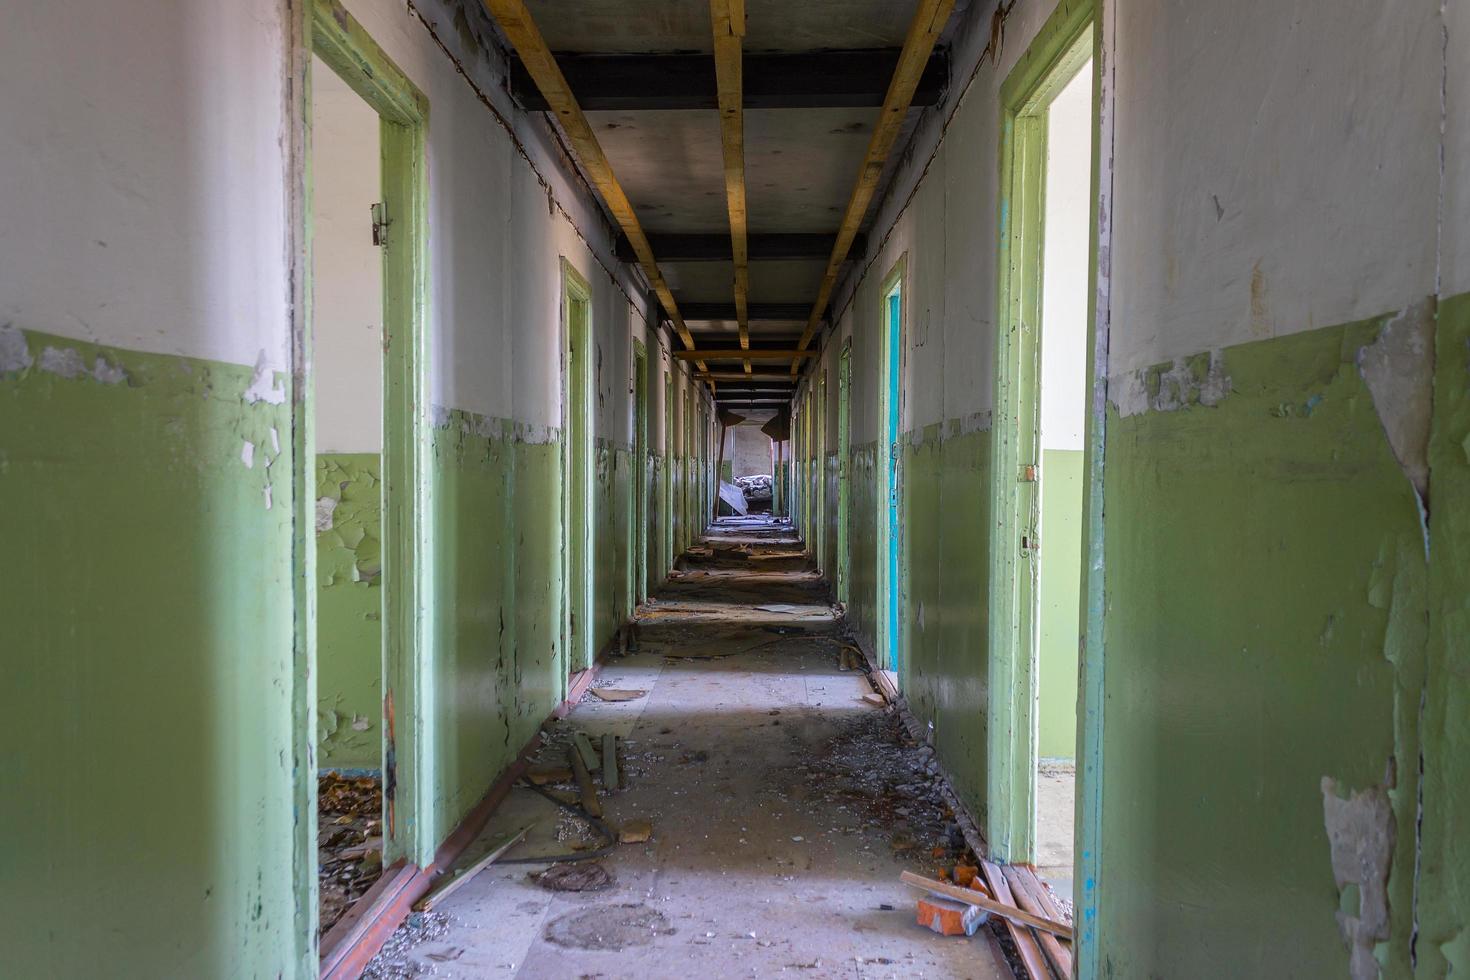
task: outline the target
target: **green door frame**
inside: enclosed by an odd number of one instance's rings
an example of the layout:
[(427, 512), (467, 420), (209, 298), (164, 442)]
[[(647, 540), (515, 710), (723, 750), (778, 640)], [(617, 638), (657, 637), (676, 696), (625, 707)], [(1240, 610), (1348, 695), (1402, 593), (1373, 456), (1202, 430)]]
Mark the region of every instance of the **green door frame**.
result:
[(593, 658), (593, 594), (592, 573), (595, 566), (593, 527), (593, 403), (591, 364), (591, 290), (587, 281), (564, 256), (561, 260), (562, 408), (561, 447), (563, 549), (562, 554), (562, 622), (565, 662), (560, 673), (565, 682), (572, 674), (591, 667)]
[(1060, 90), (1090, 58), (1095, 73), (1092, 145), (1092, 209), (1090, 237), (1087, 384), (1086, 479), (1082, 567), (1083, 643), (1080, 693), (1075, 867), (1078, 934), (1076, 978), (1092, 980), (1099, 976), (1097, 927), (1100, 892), (1103, 627), (1103, 451), (1106, 419), (1107, 329), (1106, 283), (1098, 277), (1098, 243), (1107, 232), (1100, 219), (1110, 194), (1100, 174), (1102, 111), (1106, 102), (1101, 53), (1103, 8), (1094, 0), (1062, 0), (1001, 86), (1001, 112), (997, 348), (992, 450), (988, 689), (1010, 695), (990, 698), (986, 837), (994, 859), (1016, 863), (1035, 860), (1036, 688), (1036, 613), (1039, 438), (1039, 360), (1047, 108)]
[(642, 342), (633, 340), (634, 380), (633, 459), (630, 476), (633, 483), (631, 496), (632, 502), (631, 529), (632, 549), (629, 614), (647, 598), (649, 522), (648, 493), (650, 477), (648, 455), (648, 362), (646, 348)]
[(851, 337), (844, 344), (839, 358), (837, 422), (837, 505), (836, 524), (837, 546), (836, 597), (839, 603), (848, 604), (851, 569), (849, 529), (850, 489), (851, 476), (850, 469), (851, 353)]
[(815, 557), (817, 569), (827, 570), (826, 548), (828, 536), (827, 521), (828, 517), (826, 476), (827, 434), (827, 419), (826, 372), (824, 368), (818, 376), (813, 389), (814, 463), (813, 469), (814, 481), (814, 504), (815, 508), (814, 529), (816, 541)]
[(674, 471), (677, 454), (675, 436), (675, 401), (672, 368), (663, 375), (664, 435), (663, 439), (664, 457), (661, 509), (663, 517), (663, 536), (661, 581), (667, 578), (675, 559), (675, 511), (674, 498), (675, 484)]
[[(886, 669), (903, 674), (903, 585), (906, 573), (902, 519), (904, 496), (904, 474), (901, 425), (904, 394), (902, 368), (908, 301), (905, 277), (907, 253), (900, 256), (883, 280), (880, 292), (879, 322), (882, 326), (880, 343), (879, 428), (879, 493), (876, 500), (879, 533), (878, 564), (878, 613), (881, 665)], [(897, 295), (897, 323), (893, 319), (890, 298)]]
[[(434, 591), (432, 542), (429, 519), (433, 504), (428, 472), (430, 424), (427, 415), (427, 99), (336, 0), (315, 0), (310, 6), (304, 61), (306, 204), (302, 220), (306, 272), (310, 271), (310, 54), (316, 54), (379, 114), (382, 165), (384, 350), (383, 523), (382, 541), (385, 819), (384, 863), (405, 859), (422, 867), (431, 863), (437, 842), (429, 836), (435, 824), (428, 754), (434, 741), (433, 693), (428, 665), (433, 625), (428, 602)], [(305, 649), (309, 678), (315, 676), (314, 509), (314, 396), (311, 390), (311, 296), (308, 288), (296, 341), (296, 375), (309, 380), (297, 396), (293, 435), (297, 497), (297, 646)], [(312, 912), (315, 916), (315, 833), (297, 862), (311, 873)], [(296, 712), (296, 724), (315, 736), (315, 692), (309, 704)], [(310, 824), (315, 824), (315, 770), (306, 797)]]

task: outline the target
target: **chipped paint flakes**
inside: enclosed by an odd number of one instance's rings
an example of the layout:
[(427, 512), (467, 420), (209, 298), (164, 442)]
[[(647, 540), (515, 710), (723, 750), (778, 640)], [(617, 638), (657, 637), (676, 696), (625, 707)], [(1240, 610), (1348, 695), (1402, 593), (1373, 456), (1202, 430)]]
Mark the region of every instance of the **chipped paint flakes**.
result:
[(243, 465), (248, 469), (252, 469), (253, 465), (255, 450), (255, 444), (248, 440), (244, 440), (242, 446), (240, 456)]
[(1395, 456), (1423, 503), (1427, 506), (1429, 481), (1428, 448), (1433, 400), (1434, 332), (1437, 311), (1435, 297), (1429, 297), (1408, 307), (1385, 322), (1374, 342), (1359, 349), (1357, 357), (1358, 369), (1371, 394), (1375, 408)]
[(318, 533), (332, 530), (335, 511), (338, 504), (338, 499), (328, 496), (317, 498), (315, 512), (315, 528)]
[(1354, 980), (1378, 980), (1380, 967), (1374, 955), (1375, 946), (1390, 939), (1390, 915), (1388, 899), (1388, 879), (1391, 868), (1396, 830), (1391, 803), (1384, 786), (1373, 786), (1341, 797), (1338, 780), (1326, 775), (1321, 780), (1325, 829), (1328, 837), (1332, 869), (1341, 902), (1336, 916), (1342, 937), (1349, 950), (1349, 976)]
[(1233, 391), (1231, 379), (1226, 371), (1223, 351), (1217, 349), (1116, 376), (1109, 380), (1109, 400), (1123, 418), (1151, 411), (1166, 412), (1199, 406), (1216, 407)]
[(25, 372), (32, 365), (33, 359), (24, 332), (10, 323), (0, 324), (0, 374)]
[(284, 404), (286, 393), (277, 374), (269, 368), (266, 352), (263, 348), (259, 354), (248, 385), (242, 396), (243, 400), (250, 405), (262, 402), (273, 405)]

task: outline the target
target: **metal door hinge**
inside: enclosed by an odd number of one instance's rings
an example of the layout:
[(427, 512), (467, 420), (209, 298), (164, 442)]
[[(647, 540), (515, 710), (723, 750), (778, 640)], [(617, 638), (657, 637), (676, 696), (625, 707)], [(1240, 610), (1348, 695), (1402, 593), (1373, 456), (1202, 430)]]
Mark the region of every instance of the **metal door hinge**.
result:
[(1027, 464), (1022, 467), (1021, 482), (1028, 482), (1032, 483), (1037, 482), (1037, 464)]
[(372, 241), (375, 246), (381, 247), (387, 244), (389, 221), (386, 216), (385, 205), (381, 202), (371, 204), (372, 232)]

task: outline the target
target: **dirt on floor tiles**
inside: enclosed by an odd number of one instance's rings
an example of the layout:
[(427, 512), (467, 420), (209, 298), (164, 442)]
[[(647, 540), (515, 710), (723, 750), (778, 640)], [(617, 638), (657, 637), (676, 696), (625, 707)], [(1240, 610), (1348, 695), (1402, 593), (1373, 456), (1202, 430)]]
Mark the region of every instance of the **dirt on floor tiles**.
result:
[[(807, 978), (1000, 978), (1014, 975), (989, 931), (970, 937), (941, 937), (916, 923), (916, 893), (897, 880), (904, 869), (934, 878), (973, 856), (944, 794), (933, 749), (911, 737), (894, 709), (863, 700), (876, 694), (866, 669), (853, 669), (827, 588), (786, 521), (748, 518), (718, 521), (637, 615), (625, 638), (626, 653), (603, 664), (598, 687), (647, 692), (631, 701), (607, 701), (588, 695), (566, 718), (548, 725), (532, 766), (550, 799), (525, 782), (514, 787), (459, 864), (466, 866), (527, 823), (532, 832), (503, 858), (434, 909), (447, 918), (442, 931), (411, 920), (367, 975), (373, 977), (664, 978), (793, 976)], [(577, 812), (578, 790), (567, 757), (579, 731), (599, 754), (611, 733), (618, 763), (618, 789), (598, 786), (602, 829)], [(603, 868), (610, 881), (598, 890), (555, 891), (541, 885), (551, 868)], [(630, 841), (604, 851), (628, 827)], [(586, 766), (596, 781), (603, 777), (601, 764)]]

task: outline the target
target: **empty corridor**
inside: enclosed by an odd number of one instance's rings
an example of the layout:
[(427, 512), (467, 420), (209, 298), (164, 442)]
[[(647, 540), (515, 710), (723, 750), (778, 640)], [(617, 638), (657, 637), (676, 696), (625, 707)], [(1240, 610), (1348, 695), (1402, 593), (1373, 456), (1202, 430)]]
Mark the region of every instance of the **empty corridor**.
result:
[[(841, 668), (839, 628), (823, 582), (785, 521), (721, 519), (701, 544), (684, 553), (665, 588), (638, 611), (627, 655), (609, 660), (575, 710), (549, 728), (530, 770), (536, 776), (566, 766), (572, 732), (586, 733), (597, 747), (607, 732), (619, 738), (620, 789), (599, 795), (612, 831), (648, 821), (651, 840), (617, 845), (603, 858), (564, 867), (577, 891), (555, 891), (559, 872), (537, 881), (547, 863), (507, 863), (540, 855), (579, 855), (605, 844), (586, 822), (519, 783), (457, 865), (467, 867), (515, 831), (531, 826), (525, 841), (427, 915), (415, 915), (369, 969), (367, 976), (401, 976), (432, 967), (435, 976), (532, 978), (742, 976), (863, 977), (1010, 977), (986, 926), (972, 938), (941, 938), (914, 925), (916, 894), (897, 880), (904, 869), (931, 875), (964, 854), (964, 841), (926, 764), (931, 754), (907, 739), (894, 710), (873, 704), (874, 688), (862, 670)], [(548, 787), (569, 802), (577, 798), (574, 780)], [(629, 700), (603, 701), (595, 691), (627, 692), (643, 692)]]

